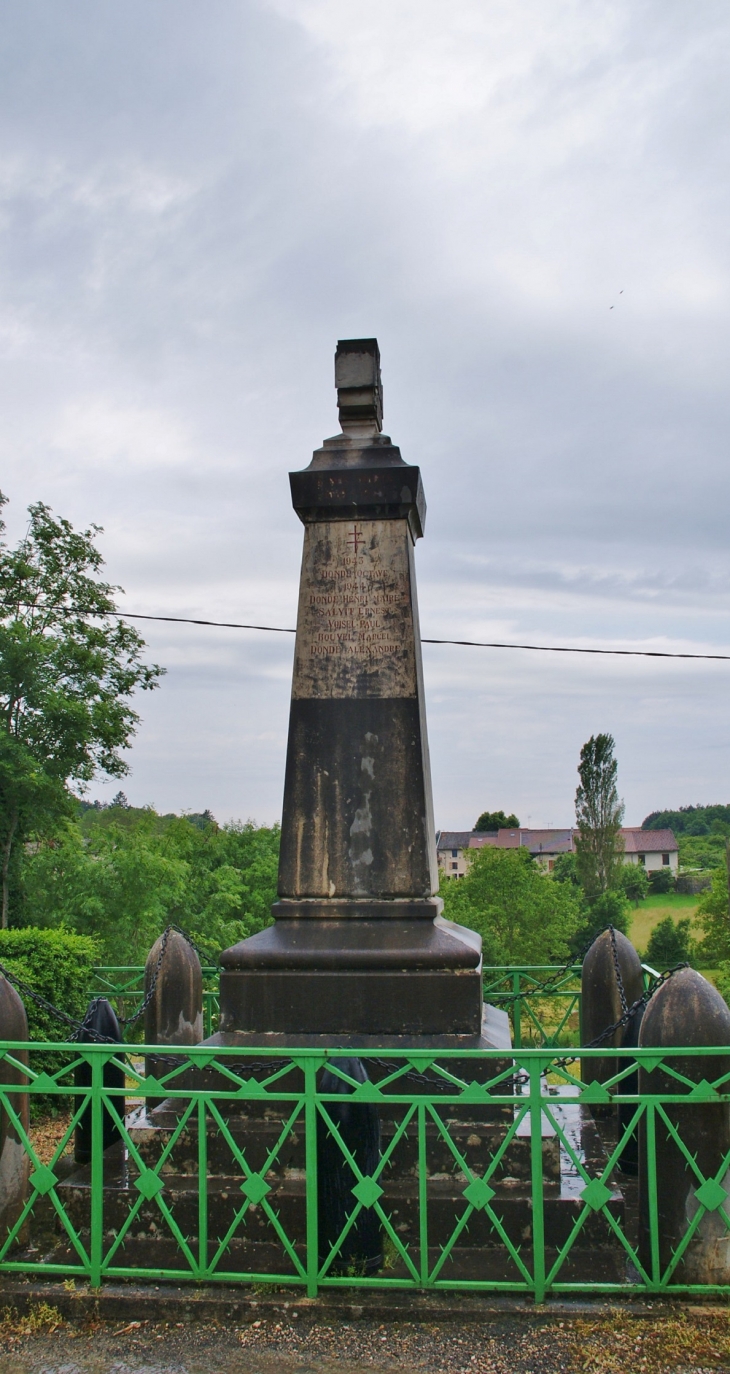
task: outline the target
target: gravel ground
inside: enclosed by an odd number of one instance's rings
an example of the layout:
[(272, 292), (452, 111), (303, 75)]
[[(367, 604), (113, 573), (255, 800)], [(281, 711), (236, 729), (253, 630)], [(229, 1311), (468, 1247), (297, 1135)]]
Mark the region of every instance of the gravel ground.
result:
[(142, 1322), (123, 1326), (101, 1323), (74, 1325), (60, 1320), (52, 1308), (42, 1307), (25, 1319), (7, 1313), (0, 1325), (0, 1374), (223, 1374), (315, 1374), (359, 1374), (373, 1370), (428, 1374), (558, 1374), (563, 1371), (616, 1374), (631, 1370), (641, 1374), (706, 1374), (730, 1371), (730, 1316), (723, 1310), (684, 1309), (645, 1318), (607, 1309), (605, 1316), (556, 1317), (500, 1315), (488, 1322), (427, 1324), (357, 1322), (328, 1325), (264, 1320), (230, 1330), (217, 1326)]

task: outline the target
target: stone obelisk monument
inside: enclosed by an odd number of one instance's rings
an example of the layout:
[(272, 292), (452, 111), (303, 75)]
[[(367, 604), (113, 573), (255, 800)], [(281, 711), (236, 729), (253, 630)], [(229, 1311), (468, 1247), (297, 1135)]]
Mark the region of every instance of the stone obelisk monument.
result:
[(382, 429), (382, 393), (377, 340), (341, 340), (335, 355), (335, 372), (341, 433), (325, 441), (305, 470), (290, 475), (293, 506), (305, 526), (284, 795), (278, 893), (273, 926), (224, 952), (221, 962), (221, 1033), (291, 1037), (465, 1037), (482, 1042), (481, 941), (477, 935), (441, 919), (417, 604), (413, 545), (423, 534), (426, 507), (419, 468), (408, 465)]

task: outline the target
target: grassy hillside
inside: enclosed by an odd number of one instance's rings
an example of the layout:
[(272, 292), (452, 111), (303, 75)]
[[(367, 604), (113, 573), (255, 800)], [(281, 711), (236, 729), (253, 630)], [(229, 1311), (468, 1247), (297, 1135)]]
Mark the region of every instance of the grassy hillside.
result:
[(674, 894), (650, 895), (638, 908), (632, 910), (629, 937), (639, 952), (643, 954), (652, 931), (657, 924), (667, 916), (671, 916), (674, 921), (689, 918), (693, 920), (700, 898), (695, 895)]

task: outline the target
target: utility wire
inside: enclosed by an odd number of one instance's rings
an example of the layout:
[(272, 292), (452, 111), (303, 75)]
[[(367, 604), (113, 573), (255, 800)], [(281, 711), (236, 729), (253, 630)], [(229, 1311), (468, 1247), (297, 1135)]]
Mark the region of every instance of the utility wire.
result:
[[(532, 651), (618, 656), (636, 656), (658, 658), (730, 661), (730, 654), (708, 654), (684, 652), (635, 650), (543, 645), (428, 638), (422, 638), (421, 643), (426, 644), (503, 649), (516, 649)], [(295, 634), (295, 628), (281, 627), (234, 622), (219, 622), (210, 620), (117, 611), (107, 612), (122, 618), (227, 628), (232, 628), (280, 633)]]

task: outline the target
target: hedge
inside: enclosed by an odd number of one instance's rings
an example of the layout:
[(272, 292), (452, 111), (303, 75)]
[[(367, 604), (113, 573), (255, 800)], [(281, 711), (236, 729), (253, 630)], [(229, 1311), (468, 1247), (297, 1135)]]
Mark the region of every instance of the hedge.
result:
[[(82, 1020), (88, 1004), (93, 968), (99, 961), (99, 944), (94, 938), (61, 930), (26, 927), (21, 929), (0, 930), (0, 964), (59, 1009), (78, 1020)], [(61, 1041), (67, 1039), (71, 1029), (21, 993), (27, 1013), (30, 1040)]]

